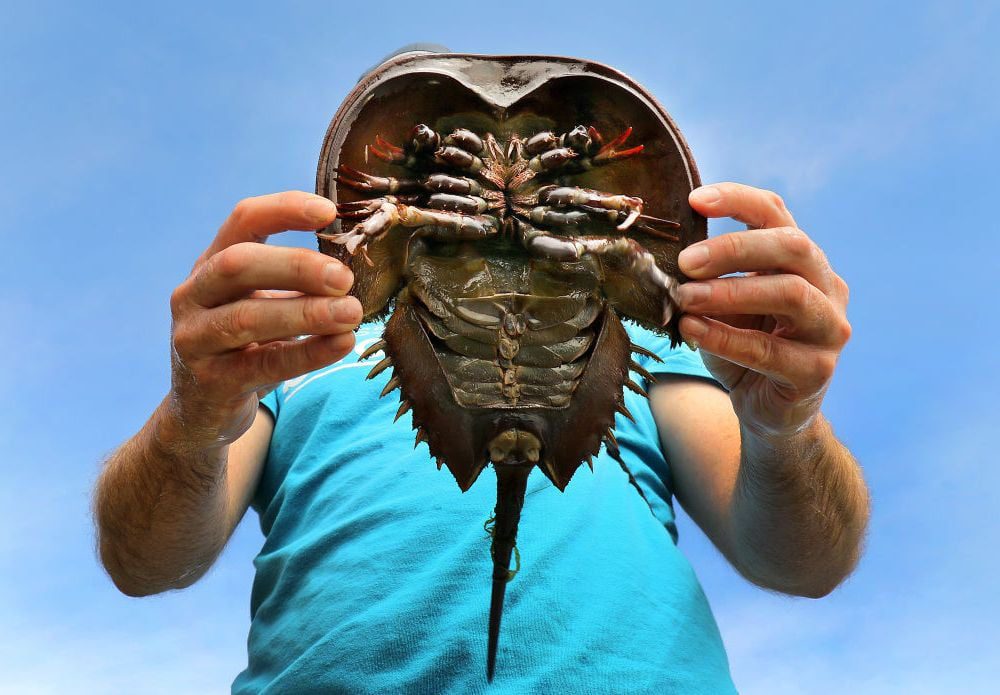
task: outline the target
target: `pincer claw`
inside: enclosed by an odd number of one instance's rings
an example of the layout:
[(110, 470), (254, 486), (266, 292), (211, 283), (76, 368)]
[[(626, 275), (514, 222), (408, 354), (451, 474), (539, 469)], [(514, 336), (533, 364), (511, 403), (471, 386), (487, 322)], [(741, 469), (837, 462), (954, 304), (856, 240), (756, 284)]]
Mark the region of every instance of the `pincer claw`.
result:
[(623, 144), (629, 137), (634, 129), (630, 126), (613, 140), (602, 146), (594, 158), (594, 163), (602, 163), (635, 155), (643, 151), (645, 145), (640, 145), (624, 150), (620, 150), (616, 149)]

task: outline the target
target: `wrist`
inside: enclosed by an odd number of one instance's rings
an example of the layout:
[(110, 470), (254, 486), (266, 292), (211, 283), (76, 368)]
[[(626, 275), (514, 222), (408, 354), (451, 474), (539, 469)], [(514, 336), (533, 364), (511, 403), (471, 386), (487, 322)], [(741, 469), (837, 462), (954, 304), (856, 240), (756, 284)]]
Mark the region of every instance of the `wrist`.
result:
[(184, 408), (176, 393), (171, 391), (157, 408), (149, 422), (151, 444), (161, 455), (180, 460), (189, 460), (193, 457), (204, 458), (219, 458), (224, 460), (229, 441), (220, 435), (220, 428), (205, 422), (205, 418), (195, 417), (190, 408)]
[(790, 461), (799, 462), (813, 461), (822, 456), (825, 443), (828, 439), (830, 428), (828, 423), (821, 413), (816, 413), (805, 425), (790, 432), (761, 432), (742, 423), (740, 424), (742, 441), (743, 458), (744, 462), (786, 462)]

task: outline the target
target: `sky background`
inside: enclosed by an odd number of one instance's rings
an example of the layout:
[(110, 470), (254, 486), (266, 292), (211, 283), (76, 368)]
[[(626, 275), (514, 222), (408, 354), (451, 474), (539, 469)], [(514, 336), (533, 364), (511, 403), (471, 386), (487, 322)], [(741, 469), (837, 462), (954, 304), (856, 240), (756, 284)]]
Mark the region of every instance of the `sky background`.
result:
[[(190, 590), (142, 600), (120, 596), (95, 560), (88, 496), (103, 457), (138, 429), (168, 388), (168, 297), (240, 197), (287, 189), (311, 190), (321, 140), (331, 117), (361, 72), (401, 44), (437, 41), (463, 52), (564, 54), (597, 59), (633, 75), (660, 99), (684, 131), (705, 181), (734, 180), (777, 190), (853, 289), (849, 314), (855, 330), (824, 408), (839, 434), (861, 461), (872, 490), (874, 513), (865, 559), (849, 582), (823, 601), (786, 598), (756, 590), (735, 575), (690, 521), (682, 520), (681, 543), (702, 579), (727, 643), (735, 682), (743, 693), (995, 693), (1000, 674), (998, 435), (997, 273), (1000, 268), (997, 159), (1000, 154), (1000, 10), (992, 2), (838, 2), (820, 10), (811, 3), (523, 2), (490, 3), (220, 3), (210, 9), (175, 3), (0, 3), (0, 623), (0, 693), (223, 693), (244, 664), (253, 558), (261, 542), (255, 515), (249, 514), (211, 574)], [(311, 245), (311, 237), (285, 234), (275, 241)], [(732, 221), (718, 221), (713, 235), (740, 228)]]

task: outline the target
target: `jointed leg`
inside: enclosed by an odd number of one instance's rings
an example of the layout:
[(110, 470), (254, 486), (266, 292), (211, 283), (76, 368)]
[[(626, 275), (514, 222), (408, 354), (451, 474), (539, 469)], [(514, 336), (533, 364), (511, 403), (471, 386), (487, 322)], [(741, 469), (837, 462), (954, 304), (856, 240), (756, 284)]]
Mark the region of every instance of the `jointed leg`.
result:
[(414, 193), (418, 192), (435, 193), (450, 193), (460, 195), (481, 195), (484, 191), (479, 182), (471, 178), (437, 173), (417, 179), (399, 179), (392, 177), (379, 177), (367, 174), (347, 165), (342, 165), (337, 168), (337, 181), (355, 190), (367, 193)]
[(535, 256), (556, 261), (577, 261), (588, 255), (606, 256), (614, 258), (626, 264), (628, 271), (641, 281), (665, 295), (663, 320), (664, 326), (670, 320), (677, 305), (676, 292), (678, 285), (677, 281), (658, 267), (653, 256), (636, 241), (626, 237), (577, 236), (573, 237), (561, 237), (520, 222), (522, 244)]
[(618, 231), (623, 231), (632, 225), (641, 214), (643, 209), (643, 202), (641, 198), (624, 195), (613, 195), (590, 189), (571, 187), (546, 186), (538, 190), (537, 197), (539, 204), (557, 207), (566, 207), (572, 205), (596, 208), (601, 211), (612, 212), (611, 219), (617, 221), (620, 212), (625, 214), (625, 219), (617, 227)]
[[(575, 226), (589, 219), (610, 222), (621, 232), (633, 226), (648, 234), (672, 241), (679, 241), (679, 237), (660, 228), (679, 229), (680, 223), (642, 214), (644, 202), (638, 197), (609, 194), (590, 189), (550, 185), (540, 188), (534, 196), (520, 196), (515, 198), (515, 209), (526, 215), (536, 224), (563, 226)], [(567, 211), (562, 208), (576, 208)]]
[(405, 204), (394, 196), (381, 198), (338, 206), (343, 211), (341, 217), (362, 219), (348, 231), (336, 234), (317, 233), (318, 237), (346, 246), (350, 254), (354, 255), (360, 247), (363, 254), (368, 243), (381, 237), (394, 225), (410, 228), (429, 227), (417, 233), (439, 238), (458, 239), (482, 239), (497, 234), (496, 221), (490, 216), (470, 215), (440, 210), (429, 210)]
[(631, 134), (633, 129), (629, 127), (613, 140), (605, 144), (602, 136), (596, 128), (579, 125), (569, 132), (558, 136), (550, 132), (538, 133), (527, 140), (524, 145), (525, 151), (532, 156), (528, 165), (533, 171), (542, 172), (554, 171), (565, 166), (574, 165), (579, 168), (586, 169), (638, 154), (645, 148), (642, 144), (623, 150), (618, 149)]

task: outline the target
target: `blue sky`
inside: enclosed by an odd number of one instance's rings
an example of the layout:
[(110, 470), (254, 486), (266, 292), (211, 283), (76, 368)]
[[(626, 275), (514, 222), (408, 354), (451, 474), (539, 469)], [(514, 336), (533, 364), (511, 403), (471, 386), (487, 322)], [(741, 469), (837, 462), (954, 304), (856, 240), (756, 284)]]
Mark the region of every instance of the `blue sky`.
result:
[[(825, 408), (837, 431), (861, 461), (873, 491), (874, 515), (866, 556), (852, 580), (824, 601), (793, 600), (756, 590), (737, 577), (690, 522), (682, 524), (681, 543), (702, 579), (729, 647), (734, 676), (743, 693), (993, 692), (1000, 677), (997, 524), (998, 332), (995, 293), (1000, 243), (996, 212), (1000, 119), (1000, 11), (990, 2), (840, 2), (820, 10), (809, 3), (505, 3), (343, 4), (309, 3), (150, 4), (3, 3), (0, 19), (0, 416), (0, 692), (220, 692), (243, 666), (253, 557), (262, 539), (251, 514), (209, 576), (190, 590), (136, 602), (117, 594), (96, 563), (87, 503), (100, 460), (139, 427), (168, 387), (168, 296), (240, 197), (290, 188), (311, 189), (319, 146), (329, 120), (360, 72), (399, 45), (422, 39), (477, 53), (551, 53), (593, 58), (629, 72), (657, 95), (683, 129), (706, 180), (735, 180), (777, 190), (852, 287), (850, 315), (855, 330)], [(312, 244), (311, 239), (282, 234), (277, 243)], [(712, 234), (739, 228), (720, 220)]]

